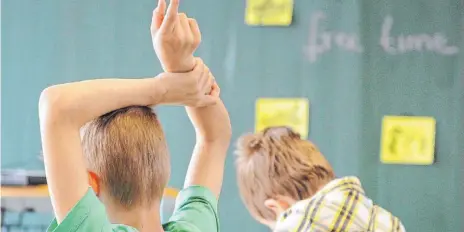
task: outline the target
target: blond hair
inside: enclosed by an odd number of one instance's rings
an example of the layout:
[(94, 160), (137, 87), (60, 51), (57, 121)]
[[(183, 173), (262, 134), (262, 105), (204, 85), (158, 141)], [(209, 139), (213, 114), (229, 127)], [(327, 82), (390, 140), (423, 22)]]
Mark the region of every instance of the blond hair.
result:
[(110, 112), (90, 122), (83, 127), (81, 133), (83, 150), (89, 170), (95, 172), (100, 178), (101, 185), (114, 203), (127, 209), (131, 209), (143, 205), (149, 205), (155, 200), (160, 200), (170, 174), (169, 154), (163, 131), (160, 123), (151, 108), (142, 106), (132, 106)]
[(261, 133), (253, 134), (247, 134), (240, 137), (237, 143), (236, 154), (236, 164), (238, 184), (241, 197), (245, 205), (253, 217), (259, 221), (266, 220), (276, 220), (276, 215), (263, 204), (266, 200), (280, 195), (290, 197), (295, 200), (302, 200), (310, 197), (323, 186), (334, 178), (334, 174), (331, 166), (312, 142), (301, 139), (299, 134), (286, 127), (271, 127)]

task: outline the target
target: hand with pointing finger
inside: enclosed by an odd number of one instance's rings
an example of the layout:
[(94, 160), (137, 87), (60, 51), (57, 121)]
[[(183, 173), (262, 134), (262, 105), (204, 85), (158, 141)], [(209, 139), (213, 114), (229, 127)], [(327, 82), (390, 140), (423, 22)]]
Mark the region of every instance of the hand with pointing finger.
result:
[(154, 49), (165, 71), (170, 72), (187, 72), (193, 70), (195, 64), (195, 60), (193, 54), (201, 42), (201, 34), (197, 22), (193, 19), (188, 18), (184, 13), (178, 13), (179, 4), (179, 0), (171, 0), (166, 12), (166, 0), (159, 0), (157, 8), (154, 10), (151, 25), (151, 32)]

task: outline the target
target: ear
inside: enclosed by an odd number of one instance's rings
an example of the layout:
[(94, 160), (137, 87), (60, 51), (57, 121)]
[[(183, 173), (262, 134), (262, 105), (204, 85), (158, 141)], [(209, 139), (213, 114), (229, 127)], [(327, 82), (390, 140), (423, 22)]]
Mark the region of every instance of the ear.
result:
[(274, 220), (278, 220), (277, 219), (281, 213), (285, 211), (286, 207), (283, 207), (286, 205), (282, 205), (280, 201), (277, 199), (266, 199), (264, 203), (265, 207), (274, 212), (275, 218)]
[(276, 216), (276, 219), (285, 211), (292, 206), (295, 202), (294, 200), (288, 197), (282, 196), (277, 196), (276, 199), (269, 199), (265, 200), (264, 204), (266, 207), (274, 212)]
[(91, 186), (98, 197), (100, 193), (100, 183), (98, 175), (96, 173), (89, 171), (88, 173), (88, 177), (90, 188)]

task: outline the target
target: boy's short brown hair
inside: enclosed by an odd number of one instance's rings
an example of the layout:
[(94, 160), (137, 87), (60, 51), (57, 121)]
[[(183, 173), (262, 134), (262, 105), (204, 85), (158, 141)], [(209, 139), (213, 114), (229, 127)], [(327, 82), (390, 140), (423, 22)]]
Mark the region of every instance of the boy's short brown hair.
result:
[(290, 197), (295, 200), (301, 200), (309, 198), (323, 186), (334, 178), (334, 173), (330, 165), (313, 143), (301, 139), (299, 134), (286, 127), (269, 127), (261, 133), (249, 134), (240, 137), (237, 143), (236, 156), (237, 179), (241, 197), (253, 217), (259, 221), (265, 220), (275, 221), (277, 215), (265, 207), (264, 203), (267, 199), (274, 198), (279, 195)]
[(128, 209), (143, 205), (148, 205), (154, 201), (161, 199), (163, 191), (167, 183), (170, 174), (169, 153), (162, 128), (156, 114), (149, 107), (141, 106), (132, 106), (113, 111), (101, 116), (85, 125), (81, 130), (83, 150), (89, 170), (95, 172), (100, 178), (100, 183), (114, 203)]

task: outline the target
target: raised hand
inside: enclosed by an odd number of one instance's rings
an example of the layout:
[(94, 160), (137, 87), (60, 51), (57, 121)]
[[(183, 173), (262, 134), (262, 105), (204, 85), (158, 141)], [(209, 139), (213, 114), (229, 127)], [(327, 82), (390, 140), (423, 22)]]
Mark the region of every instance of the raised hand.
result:
[(210, 72), (201, 59), (196, 58), (196, 63), (193, 71), (186, 73), (163, 73), (158, 77), (162, 87), (162, 91), (161, 104), (182, 105), (193, 107), (202, 107), (216, 104), (218, 100), (219, 89), (215, 89), (214, 94), (210, 94), (214, 84), (214, 79)]
[(156, 53), (165, 71), (170, 72), (187, 72), (192, 70), (195, 64), (195, 60), (193, 54), (201, 42), (201, 34), (196, 20), (189, 18), (183, 13), (178, 13), (179, 4), (179, 0), (171, 0), (166, 13), (166, 0), (159, 0), (157, 8), (154, 10), (151, 25), (151, 31), (153, 46)]

